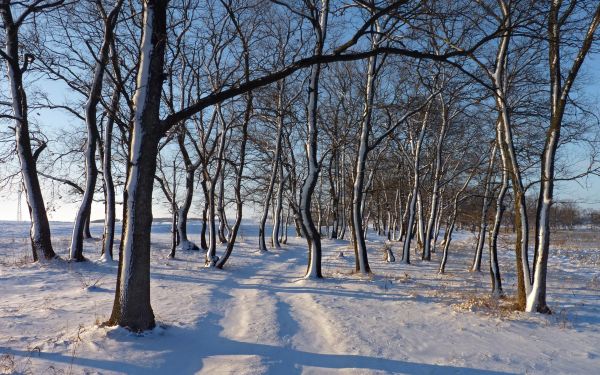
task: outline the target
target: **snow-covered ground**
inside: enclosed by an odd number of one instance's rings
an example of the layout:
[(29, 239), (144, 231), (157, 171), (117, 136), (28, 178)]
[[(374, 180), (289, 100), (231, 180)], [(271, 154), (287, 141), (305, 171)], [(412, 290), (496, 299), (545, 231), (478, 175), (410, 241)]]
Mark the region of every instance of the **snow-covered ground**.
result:
[[(98, 262), (100, 241), (87, 240), (85, 254), (92, 261), (81, 263), (53, 262), (49, 265), (30, 264), (26, 224), (0, 222), (0, 373), (72, 374), (187, 374), (191, 373), (222, 374), (373, 374), (402, 373), (417, 374), (440, 373), (483, 374), (527, 373), (550, 374), (566, 373), (597, 374), (600, 368), (600, 244), (592, 234), (560, 234), (566, 239), (551, 253), (548, 301), (555, 314), (548, 316), (512, 312), (506, 305), (486, 298), (489, 275), (467, 272), (474, 240), (469, 232), (459, 232), (453, 242), (446, 275), (436, 275), (440, 253), (430, 262), (415, 260), (412, 266), (384, 263), (381, 240), (369, 242), (370, 260), (374, 275), (366, 279), (352, 274), (353, 257), (346, 241), (323, 240), (325, 280), (319, 282), (300, 280), (306, 269), (305, 242), (292, 236), (284, 249), (263, 254), (257, 252), (256, 223), (247, 222), (242, 227), (240, 240), (225, 271), (204, 269), (200, 252), (179, 252), (175, 260), (168, 259), (168, 224), (153, 226), (152, 270), (152, 303), (159, 327), (140, 336), (119, 328), (102, 328), (97, 325), (109, 317), (115, 285), (116, 262)], [(52, 223), (55, 250), (65, 258), (71, 229), (69, 223)], [(505, 248), (500, 255), (505, 291), (514, 292), (513, 253)], [(100, 237), (101, 227), (98, 223), (92, 227), (94, 235)], [(198, 233), (196, 225), (189, 232)]]

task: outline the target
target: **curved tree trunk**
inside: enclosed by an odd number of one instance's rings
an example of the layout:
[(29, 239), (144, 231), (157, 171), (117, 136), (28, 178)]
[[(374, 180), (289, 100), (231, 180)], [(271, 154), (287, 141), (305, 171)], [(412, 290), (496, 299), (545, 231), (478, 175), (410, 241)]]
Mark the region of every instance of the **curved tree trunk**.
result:
[[(236, 175), (236, 180), (234, 188), (236, 204), (236, 219), (230, 233), (226, 249), (222, 257), (217, 261), (216, 266), (217, 268), (222, 269), (229, 258), (233, 250), (241, 223), (243, 214), (243, 202), (241, 194), (242, 183), (245, 164), (246, 152), (246, 146), (248, 138), (248, 124), (249, 124), (252, 112), (253, 99), (252, 92), (249, 92), (246, 96), (246, 107), (244, 115), (244, 120), (242, 126), (242, 136), (239, 153), (240, 157)], [(248, 46), (245, 39), (243, 37), (244, 43), (244, 63), (246, 80), (248, 80), (250, 75), (249, 66), (249, 53)]]
[(221, 172), (219, 182), (219, 197), (217, 203), (217, 212), (219, 219), (219, 227), (218, 231), (219, 241), (222, 245), (223, 244), (227, 243), (227, 237), (225, 233), (228, 226), (227, 221), (225, 210), (224, 200), (225, 192), (224, 184), (225, 176), (225, 170), (224, 165), (221, 168)]
[[(355, 257), (355, 271), (362, 274), (367, 274), (371, 272), (369, 264), (365, 238), (365, 232), (367, 228), (363, 228), (363, 218), (365, 203), (364, 191), (366, 190), (364, 180), (365, 180), (366, 164), (370, 150), (369, 143), (369, 137), (372, 125), (372, 111), (374, 98), (375, 82), (377, 71), (377, 56), (373, 56), (368, 59), (365, 92), (365, 102), (361, 121), (360, 136), (355, 165), (355, 170), (352, 196), (351, 215), (351, 224), (353, 228), (351, 232), (353, 237), (352, 242), (354, 247)], [(371, 44), (372, 49), (377, 48), (379, 37), (373, 37)]]
[(15, 124), (16, 149), (20, 164), (24, 190), (31, 219), (30, 236), (33, 260), (49, 260), (57, 257), (52, 247), (50, 229), (42, 193), (38, 178), (36, 163), (37, 156), (45, 146), (39, 148), (36, 153), (32, 152), (30, 135), (29, 131), (27, 99), (22, 76), (26, 69), (30, 59), (29, 55), (25, 55), (25, 62), (23, 68), (19, 64), (19, 40), (18, 36), (19, 26), (14, 22), (9, 2), (3, 2), (0, 6), (0, 16), (2, 17), (5, 34), (5, 52), (7, 59), (7, 70), (12, 99), (12, 107)]
[[(216, 191), (217, 183), (224, 172), (223, 168), (227, 133), (227, 129), (225, 121), (222, 115), (220, 115), (221, 128), (219, 136), (218, 152), (217, 157), (217, 165), (213, 177), (209, 178), (207, 173), (205, 179), (209, 182), (208, 191), (208, 222), (209, 238), (208, 249), (205, 255), (205, 267), (215, 267), (219, 258), (216, 254), (217, 238), (217, 230), (215, 217), (217, 213)], [(221, 108), (219, 104), (216, 104), (216, 112), (221, 113)]]
[(492, 294), (498, 296), (503, 293), (502, 289), (501, 278), (497, 254), (497, 239), (500, 231), (502, 219), (505, 209), (504, 201), (508, 187), (508, 174), (507, 165), (504, 165), (502, 169), (502, 180), (500, 189), (496, 201), (496, 213), (489, 241), (489, 252), (490, 272), (492, 288)]
[[(87, 138), (85, 155), (86, 167), (86, 183), (81, 204), (76, 215), (71, 242), (69, 256), (71, 260), (80, 261), (85, 260), (83, 253), (83, 240), (86, 235), (91, 236), (89, 233), (89, 222), (91, 214), (91, 208), (97, 180), (98, 172), (95, 159), (97, 143), (100, 138), (96, 118), (97, 106), (101, 98), (104, 74), (107, 66), (113, 36), (113, 32), (123, 0), (119, 0), (109, 14), (105, 23), (105, 27), (103, 41), (99, 52), (96, 61), (93, 80), (85, 107), (85, 116), (87, 132)], [(86, 232), (86, 221), (88, 223)]]
[[(321, 263), (321, 239), (312, 217), (311, 209), (313, 194), (318, 180), (319, 172), (319, 167), (317, 155), (318, 136), (317, 112), (319, 89), (319, 83), (321, 68), (321, 64), (316, 64), (311, 67), (311, 71), (308, 90), (309, 91), (308, 106), (307, 134), (306, 151), (308, 170), (301, 189), (299, 209), (301, 229), (306, 237), (308, 248), (308, 263), (305, 278), (313, 279), (322, 278)], [(329, 0), (321, 0), (321, 4), (318, 28), (316, 31), (318, 35), (314, 55), (318, 56), (322, 55), (326, 33), (329, 8)]]
[(179, 242), (179, 247), (183, 250), (199, 250), (198, 246), (188, 239), (187, 227), (189, 211), (192, 205), (194, 190), (194, 179), (198, 164), (194, 165), (190, 158), (185, 145), (185, 133), (183, 132), (177, 137), (180, 152), (181, 152), (186, 170), (185, 189), (185, 198), (181, 206), (177, 212), (177, 229)]

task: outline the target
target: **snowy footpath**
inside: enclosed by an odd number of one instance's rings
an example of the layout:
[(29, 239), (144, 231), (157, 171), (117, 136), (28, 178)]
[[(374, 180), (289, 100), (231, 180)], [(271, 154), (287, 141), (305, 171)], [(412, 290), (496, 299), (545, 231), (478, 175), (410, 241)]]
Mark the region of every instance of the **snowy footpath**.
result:
[[(0, 373), (43, 374), (475, 374), (600, 374), (600, 243), (590, 246), (578, 236), (581, 246), (567, 239), (560, 248), (551, 250), (548, 303), (555, 313), (549, 316), (511, 312), (508, 302), (488, 299), (488, 273), (467, 273), (474, 242), (472, 234), (460, 231), (452, 245), (446, 275), (437, 275), (439, 253), (429, 262), (414, 261), (412, 265), (383, 262), (382, 242), (370, 234), (369, 250), (373, 277), (353, 275), (353, 254), (347, 241), (324, 240), (324, 281), (301, 280), (306, 267), (305, 241), (292, 237), (282, 249), (259, 254), (255, 224), (246, 221), (235, 250), (225, 270), (204, 269), (199, 251), (178, 252), (175, 259), (168, 259), (168, 225), (154, 225), (151, 278), (152, 305), (159, 327), (140, 336), (119, 328), (105, 328), (98, 325), (108, 318), (113, 302), (117, 262), (99, 262), (100, 240), (86, 240), (85, 255), (91, 261), (71, 264), (61, 260), (45, 265), (28, 262), (27, 225), (0, 221)], [(500, 256), (505, 292), (514, 293), (514, 253), (503, 247)], [(52, 223), (55, 251), (66, 258), (71, 227), (68, 223)], [(93, 235), (100, 237), (101, 226), (93, 225)], [(392, 244), (399, 260), (399, 243)], [(487, 256), (481, 268), (487, 270)]]

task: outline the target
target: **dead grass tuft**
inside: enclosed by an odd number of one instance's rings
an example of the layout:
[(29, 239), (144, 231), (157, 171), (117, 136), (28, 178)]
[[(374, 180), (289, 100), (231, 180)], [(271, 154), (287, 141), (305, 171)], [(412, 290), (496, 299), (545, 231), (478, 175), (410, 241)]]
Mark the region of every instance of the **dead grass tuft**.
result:
[(480, 313), (496, 317), (505, 318), (511, 317), (514, 313), (519, 311), (519, 307), (515, 298), (502, 296), (500, 297), (488, 295), (479, 295), (471, 293), (467, 293), (463, 295), (463, 302), (457, 303), (452, 305), (453, 309), (457, 311), (467, 311)]

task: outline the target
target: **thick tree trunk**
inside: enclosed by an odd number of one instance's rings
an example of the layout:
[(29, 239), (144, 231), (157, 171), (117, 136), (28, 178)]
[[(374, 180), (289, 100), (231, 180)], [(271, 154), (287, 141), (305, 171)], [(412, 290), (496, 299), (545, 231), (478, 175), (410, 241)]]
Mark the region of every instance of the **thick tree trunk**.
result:
[(150, 302), (150, 243), (152, 219), (152, 193), (158, 153), (158, 142), (163, 133), (159, 119), (161, 93), (162, 89), (165, 45), (166, 41), (166, 8), (168, 0), (149, 0), (144, 3), (142, 35), (140, 49), (140, 63), (137, 75), (136, 93), (133, 98), (134, 116), (129, 151), (128, 171), (124, 194), (124, 216), (115, 299), (111, 316), (108, 323), (122, 326), (134, 331), (141, 331), (153, 328), (155, 324), (154, 316)]
[(30, 235), (33, 260), (49, 260), (56, 257), (51, 242), (51, 234), (45, 206), (38, 178), (36, 163), (36, 157), (32, 151), (28, 119), (28, 104), (22, 75), (26, 68), (30, 58), (27, 54), (25, 58), (25, 63), (22, 68), (19, 64), (19, 49), (18, 26), (14, 22), (9, 2), (2, 2), (0, 6), (0, 16), (2, 17), (5, 34), (5, 53), (8, 57), (7, 64), (8, 81), (11, 89), (13, 115), (15, 122), (16, 151), (19, 159), (24, 189), (31, 220)]

